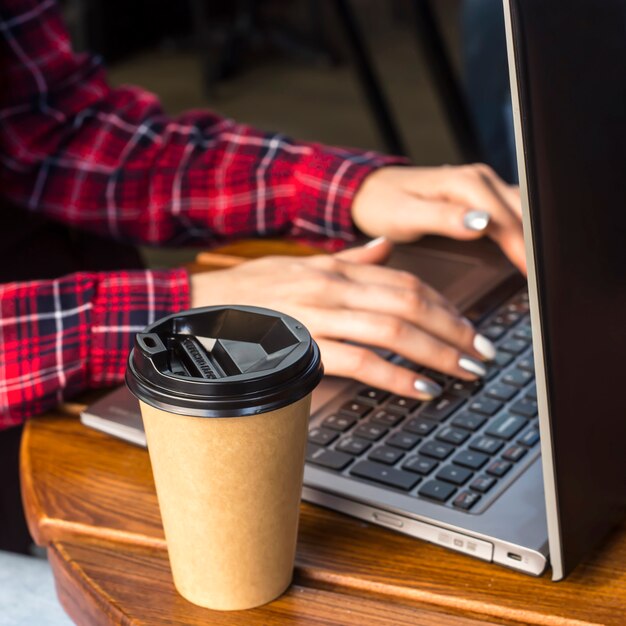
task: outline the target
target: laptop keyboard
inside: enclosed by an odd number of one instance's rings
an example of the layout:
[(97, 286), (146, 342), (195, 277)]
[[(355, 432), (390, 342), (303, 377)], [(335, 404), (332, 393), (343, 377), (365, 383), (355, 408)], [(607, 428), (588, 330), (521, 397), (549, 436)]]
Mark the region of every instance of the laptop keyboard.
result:
[(422, 402), (355, 383), (341, 400), (335, 401), (316, 413), (310, 425), (306, 461), (328, 471), (389, 488), (466, 512), (480, 512), (539, 455), (539, 434), (528, 297), (525, 290), (516, 295), (479, 325), (479, 331), (493, 341), (497, 348), (497, 354), (483, 380), (468, 382), (417, 366), (397, 356), (392, 360), (430, 377), (444, 387), (443, 395), (433, 401)]

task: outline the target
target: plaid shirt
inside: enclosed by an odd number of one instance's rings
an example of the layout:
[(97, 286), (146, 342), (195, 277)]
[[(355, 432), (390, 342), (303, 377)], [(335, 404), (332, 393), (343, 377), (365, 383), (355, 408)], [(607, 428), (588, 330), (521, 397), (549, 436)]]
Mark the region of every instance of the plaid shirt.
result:
[[(331, 250), (356, 237), (349, 213), (352, 199), (364, 177), (377, 167), (399, 161), (377, 155), (295, 142), (279, 134), (266, 134), (206, 111), (186, 113), (177, 118), (166, 117), (155, 95), (133, 87), (109, 88), (99, 59), (73, 53), (55, 0), (0, 0), (0, 194), (18, 205), (71, 225), (122, 240), (157, 245), (214, 244), (233, 237), (280, 235), (322, 242)], [(0, 429), (15, 425), (90, 386), (109, 385), (122, 381), (127, 354), (135, 332), (161, 316), (189, 306), (189, 287), (185, 270), (76, 273), (54, 280), (0, 285)]]

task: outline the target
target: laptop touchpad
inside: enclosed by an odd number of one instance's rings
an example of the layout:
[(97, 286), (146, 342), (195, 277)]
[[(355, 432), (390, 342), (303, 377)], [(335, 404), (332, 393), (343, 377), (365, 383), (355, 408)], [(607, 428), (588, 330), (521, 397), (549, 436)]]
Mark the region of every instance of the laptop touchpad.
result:
[(440, 238), (428, 237), (416, 244), (397, 246), (387, 264), (390, 267), (410, 271), (444, 295), (454, 304), (461, 309), (465, 309), (475, 302), (487, 292), (512, 274), (514, 269), (490, 241), (484, 240), (473, 242), (459, 242)]

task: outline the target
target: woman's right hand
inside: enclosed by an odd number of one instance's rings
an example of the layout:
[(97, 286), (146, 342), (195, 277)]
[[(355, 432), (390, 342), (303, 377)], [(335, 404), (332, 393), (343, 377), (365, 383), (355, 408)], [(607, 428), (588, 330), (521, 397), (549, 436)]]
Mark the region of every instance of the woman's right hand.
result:
[(391, 250), (391, 244), (383, 240), (335, 254), (306, 257), (268, 257), (245, 263), (232, 269), (195, 274), (190, 277), (193, 307), (223, 304), (262, 306), (284, 312), (302, 322), (319, 344), (326, 374), (355, 378), (368, 385), (401, 395), (424, 399), (435, 397), (441, 393), (441, 387), (431, 379), (388, 361), (377, 354), (372, 347), (390, 350), (416, 363), (465, 380), (474, 380), (485, 373), (483, 360), (495, 357), (495, 348), (489, 340), (477, 334), (473, 327), (443, 296), (411, 274), (378, 265), (386, 259)]

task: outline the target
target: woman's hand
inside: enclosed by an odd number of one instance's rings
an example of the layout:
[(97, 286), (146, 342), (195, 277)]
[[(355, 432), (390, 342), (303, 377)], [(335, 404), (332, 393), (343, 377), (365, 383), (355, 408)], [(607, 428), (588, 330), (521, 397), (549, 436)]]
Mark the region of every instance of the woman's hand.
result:
[(384, 236), (395, 242), (408, 242), (427, 234), (437, 234), (459, 239), (473, 239), (486, 235), (494, 239), (513, 263), (525, 274), (526, 268), (521, 218), (521, 205), (518, 188), (505, 184), (488, 165), (478, 164), (458, 167), (384, 167), (370, 174), (364, 181), (353, 202), (352, 217), (358, 228), (371, 237)]
[(192, 307), (220, 304), (254, 305), (278, 310), (293, 316), (305, 325), (318, 342), (327, 374), (356, 378), (366, 384), (402, 395), (424, 399), (438, 396), (442, 389), (433, 381), (383, 359), (366, 345), (391, 350), (414, 362), (462, 379), (473, 380), (486, 372), (481, 359), (493, 358), (495, 350), (490, 341), (477, 334), (471, 325), (437, 292), (411, 274), (376, 265), (385, 260), (391, 250), (391, 244), (382, 239), (367, 246), (355, 248), (331, 256), (297, 257), (269, 257), (249, 262), (228, 270), (195, 274), (191, 278)]

